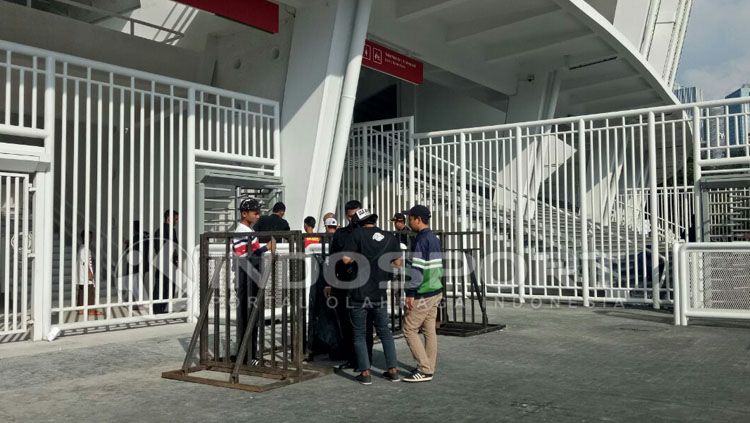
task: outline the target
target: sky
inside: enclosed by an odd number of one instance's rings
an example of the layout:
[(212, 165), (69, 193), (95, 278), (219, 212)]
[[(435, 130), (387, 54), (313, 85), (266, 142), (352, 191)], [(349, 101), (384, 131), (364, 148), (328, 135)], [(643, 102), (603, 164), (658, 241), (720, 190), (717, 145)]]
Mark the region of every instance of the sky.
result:
[(676, 81), (683, 86), (696, 86), (702, 89), (706, 100), (723, 98), (744, 83), (750, 83), (750, 0), (694, 0)]

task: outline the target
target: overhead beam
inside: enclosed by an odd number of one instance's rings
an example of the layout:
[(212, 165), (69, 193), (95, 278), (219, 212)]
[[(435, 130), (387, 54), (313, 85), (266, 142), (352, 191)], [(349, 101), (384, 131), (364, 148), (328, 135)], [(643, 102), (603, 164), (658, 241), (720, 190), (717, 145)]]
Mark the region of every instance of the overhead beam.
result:
[(624, 83), (632, 81), (643, 80), (642, 76), (638, 74), (624, 74), (620, 75), (603, 75), (599, 78), (594, 79), (590, 78), (583, 78), (577, 79), (575, 83), (569, 84), (563, 81), (561, 91), (566, 92), (574, 92), (608, 86), (617, 83)]
[(448, 27), (446, 40), (448, 44), (455, 45), (471, 41), (491, 33), (500, 33), (508, 30), (515, 26), (525, 26), (534, 25), (536, 21), (548, 18), (562, 13), (562, 10), (553, 4), (541, 8), (531, 9), (497, 16), (485, 17), (469, 22), (460, 24), (452, 25)]
[(646, 98), (657, 95), (653, 87), (648, 87), (629, 91), (624, 91), (618, 94), (608, 95), (596, 98), (590, 98), (586, 100), (576, 102), (576, 104), (585, 105), (600, 104), (615, 103), (619, 104), (631, 100)]
[(396, 17), (398, 21), (405, 22), (424, 17), (437, 12), (443, 10), (465, 3), (472, 0), (398, 0), (396, 3)]
[(641, 78), (623, 78), (616, 82), (612, 81), (606, 84), (599, 84), (570, 94), (569, 98), (571, 102), (576, 103), (585, 104), (598, 101), (604, 98), (611, 99), (615, 99), (621, 96), (648, 91), (653, 91), (652, 87), (648, 86), (646, 82)]
[(528, 54), (549, 49), (574, 42), (589, 39), (594, 37), (593, 33), (587, 30), (579, 30), (570, 32), (549, 34), (529, 40), (519, 40), (518, 42), (506, 41), (501, 45), (493, 46), (488, 48), (485, 55), (485, 61), (490, 64), (499, 62), (514, 57)]

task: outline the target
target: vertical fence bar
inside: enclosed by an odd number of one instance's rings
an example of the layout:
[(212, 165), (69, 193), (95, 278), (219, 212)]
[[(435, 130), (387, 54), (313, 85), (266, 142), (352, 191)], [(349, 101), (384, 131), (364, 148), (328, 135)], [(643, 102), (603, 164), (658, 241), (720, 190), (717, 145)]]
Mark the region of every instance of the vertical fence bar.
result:
[(582, 119), (578, 121), (578, 184), (580, 199), (579, 198), (581, 221), (580, 225), (581, 237), (581, 255), (582, 277), (582, 289), (583, 303), (585, 307), (590, 307), (589, 288), (589, 255), (588, 232), (588, 209), (586, 181), (587, 166), (586, 165), (586, 138), (585, 123)]
[[(107, 179), (107, 219), (106, 223), (107, 231), (107, 254), (106, 269), (112, 269), (112, 240), (113, 204), (112, 200), (114, 195), (113, 190), (113, 165), (114, 151), (113, 147), (114, 129), (115, 125), (114, 120), (114, 80), (113, 73), (109, 72), (109, 79), (108, 117), (108, 147), (107, 154), (108, 158)], [(112, 272), (107, 272), (106, 278), (107, 288), (107, 301), (109, 304), (112, 300), (111, 295), (111, 284)], [(107, 312), (111, 313), (111, 308), (108, 308)]]
[(657, 181), (658, 177), (656, 163), (657, 165), (655, 113), (649, 111), (648, 116), (648, 152), (649, 156), (648, 160), (649, 166), (649, 199), (651, 234), (651, 277), (653, 301), (653, 305), (655, 309), (660, 309), (659, 271), (659, 263), (660, 265), (658, 238), (658, 204)]
[(27, 328), (28, 300), (29, 280), (28, 269), (29, 237), (29, 191), (30, 187), (29, 181), (29, 177), (25, 177), (24, 180), (23, 192), (24, 196), (23, 201), (22, 229), (23, 233), (22, 240), (22, 289), (21, 293), (22, 297), (21, 304), (21, 308), (22, 312), (21, 317), (21, 329), (26, 332)]
[(705, 241), (703, 238), (703, 223), (701, 201), (698, 188), (698, 184), (701, 178), (702, 169), (701, 164), (701, 140), (700, 131), (701, 127), (700, 108), (696, 105), (693, 109), (693, 176), (694, 216), (694, 223), (695, 227), (696, 241)]
[(466, 152), (466, 142), (465, 133), (461, 132), (459, 139), (460, 183), (461, 188), (460, 195), (460, 216), (461, 220), (460, 227), (462, 232), (466, 232), (468, 223), (467, 208), (467, 172), (466, 165), (467, 167)]
[[(67, 186), (66, 182), (67, 172), (67, 154), (68, 96), (68, 84), (67, 75), (68, 63), (63, 63), (63, 74), (61, 80), (63, 85), (62, 90), (61, 125), (60, 180), (60, 201), (59, 214), (60, 228), (66, 228), (66, 202)], [(65, 251), (66, 247), (65, 230), (60, 230), (59, 233), (58, 298), (58, 322), (63, 323), (63, 309), (65, 305)]]
[(516, 167), (515, 171), (516, 177), (516, 184), (515, 188), (516, 192), (515, 217), (515, 275), (517, 280), (519, 303), (525, 303), (525, 276), (524, 271), (525, 261), (523, 252), (524, 246), (523, 238), (524, 240), (523, 229), (524, 221), (523, 216), (524, 214), (522, 200), (522, 182), (523, 178), (522, 169), (522, 129), (519, 127), (515, 127), (515, 159)]
[[(186, 219), (187, 227), (186, 246), (189, 253), (189, 257), (193, 257), (193, 250), (195, 247), (196, 213), (195, 194), (196, 183), (195, 176), (195, 110), (196, 106), (195, 95), (195, 88), (190, 87), (188, 91), (187, 126), (187, 144), (186, 183), (187, 193)], [(195, 264), (191, 262), (191, 265), (187, 268), (188, 274), (187, 295), (191, 300), (187, 301), (188, 313), (188, 321), (192, 322), (194, 319), (193, 303), (192, 299), (195, 294), (193, 289), (195, 277)]]

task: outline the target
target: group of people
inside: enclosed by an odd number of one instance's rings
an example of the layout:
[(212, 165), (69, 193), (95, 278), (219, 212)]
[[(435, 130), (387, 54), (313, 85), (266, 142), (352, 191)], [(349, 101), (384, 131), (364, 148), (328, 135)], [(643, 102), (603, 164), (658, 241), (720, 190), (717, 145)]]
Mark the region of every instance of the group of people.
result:
[[(332, 234), (327, 264), (333, 271), (326, 273), (324, 293), (335, 312), (341, 332), (337, 355), (344, 363), (337, 366), (338, 370), (353, 369), (359, 373), (355, 379), (366, 386), (372, 383), (371, 364), (372, 360), (373, 326), (383, 347), (387, 369), (381, 376), (388, 381), (425, 382), (432, 380), (437, 360), (436, 322), (443, 289), (442, 247), (439, 239), (430, 229), (431, 212), (426, 206), (416, 205), (407, 212), (395, 214), (392, 219), (395, 231), (388, 231), (378, 227), (378, 215), (362, 206), (358, 200), (346, 202), (345, 209), (348, 225), (340, 228), (333, 212), (322, 217), (325, 233)], [(253, 232), (288, 230), (289, 226), (283, 218), (285, 207), (280, 203), (274, 206), (272, 217), (260, 216), (260, 203), (254, 199), (246, 199), (239, 205), (240, 219), (234, 231), (239, 234), (232, 240), (234, 252), (245, 264), (238, 266), (237, 278), (238, 288), (237, 333), (238, 345), (245, 334), (253, 304), (261, 288), (255, 282), (261, 271), (261, 257), (266, 251), (275, 249), (274, 240), (254, 236)], [(397, 366), (396, 350), (389, 324), (387, 287), (393, 276), (394, 270), (406, 272), (403, 334), (418, 366), (402, 379)], [(249, 332), (248, 365), (258, 365), (261, 357), (257, 350), (257, 327)], [(304, 231), (309, 234), (314, 234), (316, 221), (312, 216), (304, 219)], [(321, 241), (314, 235), (306, 236), (306, 245)], [(401, 244), (410, 245), (410, 251), (403, 255)], [(409, 244), (409, 227), (415, 235)]]

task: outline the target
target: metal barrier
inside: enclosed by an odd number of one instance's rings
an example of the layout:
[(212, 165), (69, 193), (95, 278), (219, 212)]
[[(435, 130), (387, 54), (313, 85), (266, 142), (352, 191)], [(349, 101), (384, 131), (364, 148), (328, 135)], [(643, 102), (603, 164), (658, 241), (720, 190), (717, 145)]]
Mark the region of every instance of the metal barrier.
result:
[(677, 243), (673, 249), (676, 271), (674, 275), (674, 286), (677, 291), (675, 297), (674, 324), (686, 326), (690, 317), (728, 319), (750, 319), (750, 242), (712, 243)]
[[(206, 233), (201, 236), (200, 277), (200, 314), (181, 369), (162, 373), (161, 377), (257, 392), (261, 392), (316, 377), (324, 372), (320, 369), (314, 369), (304, 364), (304, 346), (306, 302), (305, 295), (305, 260), (303, 238), (300, 232), (279, 232), (255, 233), (259, 238), (268, 237), (273, 245), (282, 240), (287, 242), (288, 248), (274, 248), (262, 255), (240, 258), (234, 255), (231, 246), (233, 238), (248, 236), (240, 233)], [(238, 293), (245, 283), (249, 297), (246, 324), (240, 321), (239, 307), (230, 302), (233, 279), (242, 277), (241, 272), (248, 274), (247, 279), (237, 281)], [(206, 371), (228, 374), (226, 381), (195, 374)], [(225, 252), (224, 256), (209, 255), (209, 247), (221, 243)], [(221, 302), (222, 290), (226, 299)], [(274, 381), (264, 383), (265, 378)]]
[(443, 279), (443, 297), (439, 313), (440, 323), (437, 334), (451, 336), (471, 336), (503, 329), (506, 325), (489, 324), (486, 306), (486, 287), (485, 282), (481, 275), (485, 273), (485, 267), (494, 265), (493, 262), (485, 260), (488, 252), (484, 244), (485, 240), (484, 233), (477, 231), (471, 232), (436, 232), (442, 243), (444, 272)]

